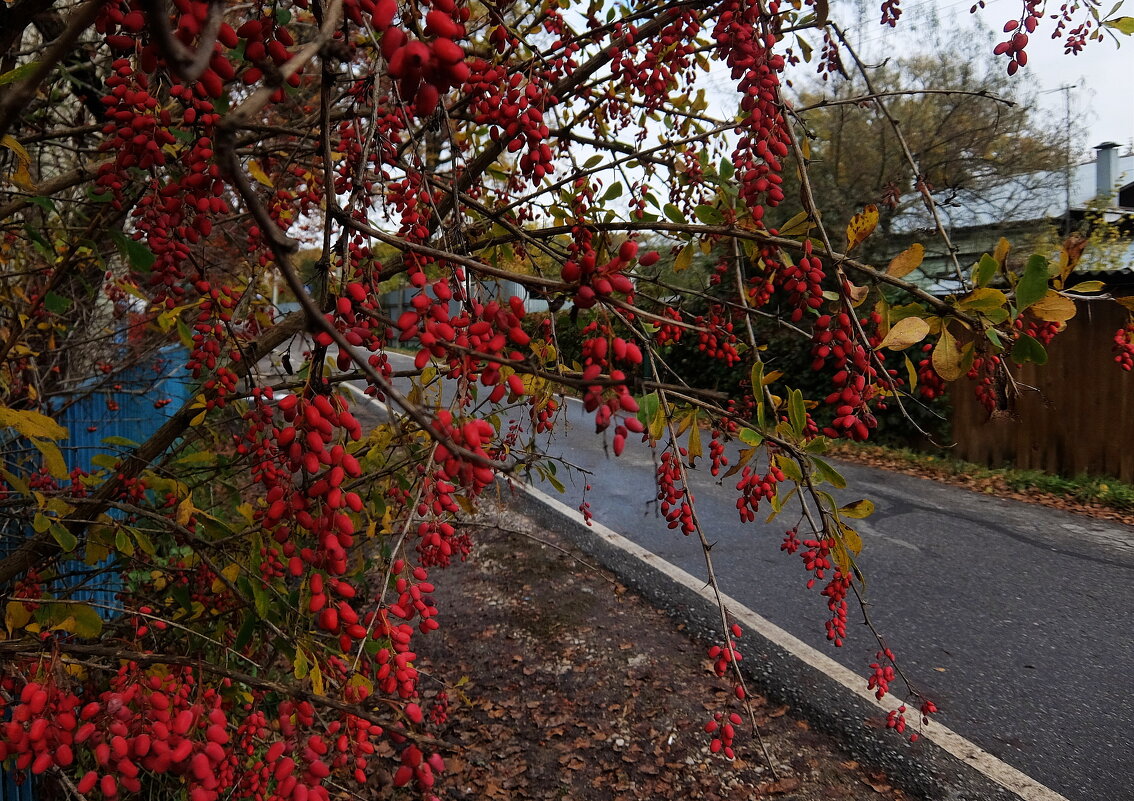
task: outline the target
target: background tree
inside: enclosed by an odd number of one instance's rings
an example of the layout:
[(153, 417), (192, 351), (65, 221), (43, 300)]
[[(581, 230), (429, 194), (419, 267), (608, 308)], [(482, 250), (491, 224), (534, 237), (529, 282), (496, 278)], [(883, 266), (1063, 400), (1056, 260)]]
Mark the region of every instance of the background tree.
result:
[[(919, 177), (931, 194), (946, 229), (1013, 220), (1047, 207), (1050, 198), (1062, 196), (1070, 161), (1081, 149), (1077, 121), (1042, 115), (1037, 108), (1034, 88), (1005, 74), (992, 59), (992, 34), (978, 25), (952, 22), (947, 30), (931, 19), (929, 41), (923, 50), (892, 56), (865, 70), (831, 74), (829, 82), (813, 80), (798, 86), (797, 112), (804, 123), (811, 147), (809, 172), (817, 201), (829, 216), (829, 224), (840, 227), (868, 203), (878, 205), (880, 233), (934, 230), (935, 223), (918, 189)], [(881, 257), (875, 250), (885, 240), (880, 236), (866, 246), (868, 255)], [(868, 99), (874, 94), (885, 98), (885, 110)]]
[[(729, 437), (749, 446), (736, 469), (739, 518), (787, 506), (797, 520), (784, 539), (824, 584), (830, 640), (842, 644), (848, 603), (861, 588), (853, 520), (865, 506), (841, 507), (820, 485), (841, 480), (819, 455), (826, 437), (868, 438), (880, 405), (897, 403), (912, 388), (899, 351), (928, 341), (933, 358), (915, 380), (941, 381), (978, 368), (1002, 386), (1014, 362), (1042, 360), (1042, 344), (1013, 324), (1020, 314), (1057, 326), (1070, 301), (1062, 294), (1075, 254), (1051, 268), (1041, 256), (1012, 272), (999, 250), (980, 263), (965, 294), (939, 300), (903, 279), (921, 257), (913, 249), (883, 271), (855, 259), (878, 221), (867, 211), (842, 231), (824, 226), (806, 171), (800, 172), (800, 221), (772, 235), (764, 217), (786, 202), (782, 178), (805, 159), (782, 94), (787, 30), (827, 42), (823, 64), (832, 69), (838, 38), (821, 11), (745, 3), (515, 4), (325, 0), (243, 4), (190, 0), (21, 0), (2, 8), (0, 134), (7, 183), (0, 194), (0, 417), (9, 437), (3, 472), (5, 627), (0, 649), (0, 694), (9, 715), (0, 730), (0, 756), (53, 795), (319, 800), (388, 783), (429, 793), (444, 759), (422, 707), (413, 643), (436, 627), (432, 573), (472, 547), (467, 516), (495, 478), (546, 469), (538, 444), (555, 426), (561, 391), (577, 392), (617, 457), (629, 444), (657, 449), (658, 491), (673, 527), (700, 539), (713, 580), (709, 537), (699, 528), (685, 478), (699, 458), (718, 470)], [(173, 344), (192, 384), (184, 399), (155, 398), (161, 419), (100, 441), (99, 422), (79, 423), (66, 411), (98, 392), (121, 393), (120, 373)], [(769, 370), (751, 319), (777, 319), (829, 380), (829, 394), (809, 400)], [(748, 389), (731, 398), (689, 387), (650, 354), (683, 337), (696, 339), (700, 353), (748, 376)], [(668, 247), (678, 262), (714, 253), (710, 294), (647, 275), (660, 253)], [(720, 641), (709, 653), (745, 711), (734, 625), (722, 608)], [(698, 83), (717, 65), (732, 76), (735, 108), (716, 118)], [(882, 698), (901, 673), (884, 647), (868, 682)], [(564, 363), (556, 329), (578, 324), (584, 311), (579, 363)], [(535, 299), (574, 310), (548, 319), (532, 337), (522, 326)], [(362, 425), (356, 399), (363, 392), (387, 404), (388, 417)], [(388, 353), (398, 345), (418, 348), (414, 370), (395, 370)], [(736, 726), (712, 722), (714, 748), (731, 755)], [(284, 285), (300, 309), (285, 316), (264, 301)], [(408, 283), (411, 306), (392, 315), (384, 291)], [(925, 716), (935, 709), (910, 687), (901, 692)], [(292, 358), (277, 372), (263, 362), (279, 348)], [(824, 427), (808, 411), (821, 402), (835, 411)], [(642, 397), (630, 394), (630, 375), (647, 369)], [(63, 453), (68, 438), (87, 442), (82, 459)], [(702, 423), (712, 427), (706, 456), (697, 457)], [(1015, 39), (1009, 54), (1018, 65), (1026, 45)], [(893, 307), (880, 285), (909, 302)], [(897, 701), (890, 725), (905, 727)]]

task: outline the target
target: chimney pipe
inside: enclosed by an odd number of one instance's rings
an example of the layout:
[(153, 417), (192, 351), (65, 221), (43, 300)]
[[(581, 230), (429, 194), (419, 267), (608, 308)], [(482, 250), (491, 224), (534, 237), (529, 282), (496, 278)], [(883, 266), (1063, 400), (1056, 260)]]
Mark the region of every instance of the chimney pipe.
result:
[(1102, 201), (1105, 206), (1112, 207), (1116, 205), (1115, 189), (1118, 178), (1118, 166), (1119, 144), (1108, 140), (1096, 146), (1096, 199)]

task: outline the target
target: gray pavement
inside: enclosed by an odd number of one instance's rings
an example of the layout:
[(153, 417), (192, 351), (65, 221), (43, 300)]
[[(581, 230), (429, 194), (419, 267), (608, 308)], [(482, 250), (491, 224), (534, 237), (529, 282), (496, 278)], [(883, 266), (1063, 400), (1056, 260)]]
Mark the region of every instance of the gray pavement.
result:
[[(939, 704), (941, 722), (987, 751), (1073, 801), (1134, 798), (1130, 776), (1134, 775), (1134, 647), (1130, 611), (1134, 606), (1134, 529), (1040, 506), (994, 498), (919, 478), (841, 463), (849, 488), (835, 494), (848, 501), (867, 496), (877, 504), (874, 515), (858, 525), (866, 546), (858, 562), (866, 574), (871, 617), (920, 689)], [(713, 480), (705, 469), (694, 471), (697, 511), (714, 545), (712, 553), (723, 588), (741, 603), (865, 677), (877, 647), (853, 608), (846, 646), (834, 649), (824, 638), (825, 603), (817, 588), (808, 591), (802, 562), (779, 551), (784, 531), (797, 521), (788, 509), (773, 523), (740, 524), (735, 508), (735, 479)], [(584, 482), (593, 485), (587, 497), (596, 520), (694, 575), (704, 576), (704, 560), (697, 542), (667, 529), (654, 503), (654, 457), (645, 446), (632, 442), (620, 458), (609, 457), (580, 403), (568, 402), (560, 435), (549, 443), (548, 453), (590, 474), (557, 473), (567, 486), (562, 502), (577, 507)], [(545, 493), (558, 494), (548, 484), (535, 482)]]
[[(876, 502), (876, 513), (859, 526), (866, 546), (859, 562), (867, 577), (871, 616), (919, 687), (942, 708), (941, 721), (1000, 759), (1075, 801), (1133, 798), (1134, 750), (1129, 733), (1134, 727), (1134, 640), (1131, 636), (1130, 610), (1134, 604), (1134, 529), (1025, 503), (1001, 500), (919, 478), (844, 463), (837, 465), (850, 486), (837, 494), (849, 501), (865, 496)], [(836, 649), (826, 642), (823, 625), (826, 609), (817, 589), (807, 590), (802, 563), (778, 550), (784, 531), (797, 521), (787, 511), (771, 524), (740, 524), (735, 508), (735, 479), (717, 484), (705, 470), (694, 473), (698, 514), (714, 545), (712, 553), (724, 590), (752, 609), (865, 677), (877, 647), (853, 610), (847, 645)], [(551, 445), (550, 453), (591, 472), (589, 500), (595, 519), (695, 575), (705, 575), (698, 543), (667, 529), (652, 503), (654, 457), (644, 446), (630, 445), (620, 459), (608, 459), (578, 403), (571, 403), (566, 436)], [(582, 478), (568, 482), (565, 504), (577, 505)]]

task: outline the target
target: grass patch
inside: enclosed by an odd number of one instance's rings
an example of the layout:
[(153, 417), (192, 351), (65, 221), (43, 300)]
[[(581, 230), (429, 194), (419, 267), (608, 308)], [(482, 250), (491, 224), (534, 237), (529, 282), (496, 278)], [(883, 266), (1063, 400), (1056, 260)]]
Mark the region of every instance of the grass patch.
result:
[(946, 455), (924, 453), (910, 449), (852, 443), (839, 443), (829, 451), (831, 455), (857, 461), (908, 469), (920, 474), (948, 478), (964, 479), (965, 484), (992, 494), (1001, 488), (1020, 493), (1037, 492), (1068, 499), (1084, 504), (1101, 506), (1122, 512), (1134, 512), (1134, 486), (1116, 479), (1083, 475), (1072, 478), (1049, 474), (1036, 470), (1022, 470), (1009, 467), (989, 468)]

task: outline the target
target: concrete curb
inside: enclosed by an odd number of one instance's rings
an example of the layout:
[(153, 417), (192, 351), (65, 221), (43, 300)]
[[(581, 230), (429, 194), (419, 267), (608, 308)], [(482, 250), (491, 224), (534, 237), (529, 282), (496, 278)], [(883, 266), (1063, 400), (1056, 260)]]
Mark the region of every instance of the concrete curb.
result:
[[(729, 612), (744, 628), (742, 667), (755, 688), (775, 702), (791, 705), (816, 728), (835, 737), (853, 758), (873, 769), (884, 771), (897, 786), (915, 797), (936, 801), (1065, 801), (1069, 800), (934, 721), (924, 729), (916, 745), (882, 726), (872, 727), (865, 721), (883, 719), (891, 707), (882, 706), (865, 688), (865, 680), (734, 600), (726, 599)], [(516, 485), (504, 493), (509, 503), (548, 529), (565, 535), (667, 614), (685, 623), (693, 634), (706, 640), (719, 638), (719, 612), (703, 582), (596, 522), (588, 526), (579, 512), (532, 487)]]

